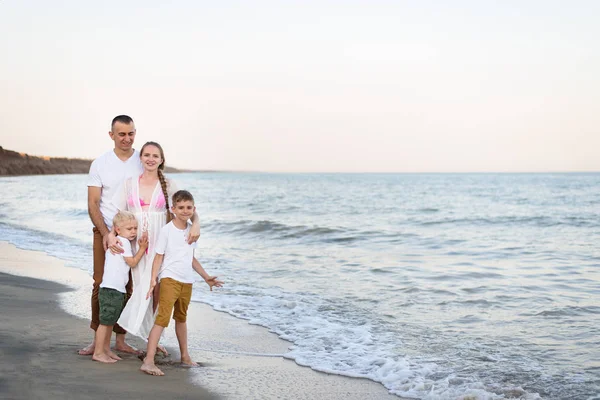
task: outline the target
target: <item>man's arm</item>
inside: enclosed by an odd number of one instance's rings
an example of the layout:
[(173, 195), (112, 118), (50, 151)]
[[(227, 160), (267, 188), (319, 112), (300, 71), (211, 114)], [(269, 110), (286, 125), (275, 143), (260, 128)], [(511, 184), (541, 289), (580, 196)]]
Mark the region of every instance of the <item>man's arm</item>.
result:
[[(102, 187), (88, 186), (88, 213), (92, 222), (102, 235), (103, 241), (103, 246), (105, 251), (110, 247), (113, 254), (122, 253), (123, 251), (120, 241), (117, 239), (115, 233), (108, 229), (105, 223), (100, 210), (100, 200), (102, 191)], [(113, 232), (113, 236), (109, 234)]]
[(102, 189), (101, 187), (88, 186), (88, 212), (91, 220), (93, 224), (100, 232), (103, 237), (107, 235), (110, 232), (105, 223), (100, 210), (100, 201)]

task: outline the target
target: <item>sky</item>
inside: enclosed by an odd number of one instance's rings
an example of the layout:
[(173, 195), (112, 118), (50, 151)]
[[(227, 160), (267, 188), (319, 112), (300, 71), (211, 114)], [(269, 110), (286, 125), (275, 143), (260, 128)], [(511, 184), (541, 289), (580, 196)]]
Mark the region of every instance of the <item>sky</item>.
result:
[(489, 172), (600, 171), (600, 1), (511, 0), (424, 0), (214, 1), (188, 0), (158, 1), (0, 0), (0, 147), (36, 155), (94, 158), (113, 147), (108, 134), (111, 118), (122, 113), (134, 117), (137, 129), (137, 149), (148, 139), (162, 143), (168, 165), (178, 168), (275, 172)]

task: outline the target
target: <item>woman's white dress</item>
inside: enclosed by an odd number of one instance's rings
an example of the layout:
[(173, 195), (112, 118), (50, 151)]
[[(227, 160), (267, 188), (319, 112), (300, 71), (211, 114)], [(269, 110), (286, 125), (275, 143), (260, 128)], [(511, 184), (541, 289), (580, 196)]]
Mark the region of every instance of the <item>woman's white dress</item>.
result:
[[(138, 222), (138, 240), (144, 234), (148, 234), (148, 249), (136, 267), (132, 268), (133, 292), (118, 321), (119, 325), (128, 332), (146, 340), (153, 326), (156, 315), (152, 309), (152, 297), (145, 299), (150, 286), (150, 282), (152, 274), (152, 265), (155, 253), (155, 246), (160, 230), (166, 223), (166, 209), (163, 199), (161, 186), (159, 181), (154, 189), (149, 207), (144, 211), (140, 205), (139, 180), (136, 176), (126, 180), (119, 191), (115, 195), (112, 202), (120, 210), (125, 210), (134, 213)], [(177, 190), (175, 184), (167, 178), (167, 191), (170, 200)]]

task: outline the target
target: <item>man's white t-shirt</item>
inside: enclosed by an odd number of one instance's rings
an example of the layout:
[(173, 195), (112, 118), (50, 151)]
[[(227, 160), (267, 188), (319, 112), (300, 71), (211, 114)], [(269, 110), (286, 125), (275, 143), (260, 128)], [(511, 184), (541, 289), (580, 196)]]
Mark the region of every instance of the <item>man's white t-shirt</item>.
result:
[(177, 228), (172, 221), (161, 228), (155, 247), (156, 254), (164, 254), (163, 262), (158, 277), (159, 281), (164, 278), (171, 278), (182, 283), (194, 283), (195, 276), (192, 264), (196, 243), (188, 244), (187, 240), (190, 229), (189, 223), (186, 228), (182, 230)]
[(121, 241), (124, 253), (120, 254), (112, 254), (109, 249), (106, 252), (103, 278), (100, 287), (103, 288), (111, 288), (117, 290), (122, 293), (126, 293), (126, 286), (129, 280), (129, 274), (130, 268), (125, 261), (123, 257), (133, 257), (132, 248), (130, 241), (118, 235), (118, 239)]
[(100, 210), (107, 228), (112, 229), (112, 221), (118, 210), (116, 206), (112, 203), (112, 199), (127, 177), (142, 175), (143, 170), (139, 153), (136, 149), (132, 155), (126, 162), (119, 159), (113, 149), (94, 160), (91, 165), (89, 173), (87, 187), (98, 187), (102, 188), (100, 203)]

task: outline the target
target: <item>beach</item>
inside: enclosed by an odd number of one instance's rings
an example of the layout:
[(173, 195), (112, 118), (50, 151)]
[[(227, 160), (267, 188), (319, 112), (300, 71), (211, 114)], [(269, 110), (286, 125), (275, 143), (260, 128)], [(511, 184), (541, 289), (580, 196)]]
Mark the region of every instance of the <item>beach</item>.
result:
[[(423, 399), (502, 399), (516, 396), (523, 400), (591, 398), (600, 393), (597, 300), (600, 289), (598, 210), (600, 174), (306, 174), (177, 174), (177, 186), (188, 188), (196, 198), (203, 231), (195, 255), (207, 271), (226, 283), (212, 293), (202, 279), (195, 281), (190, 311), (189, 348), (203, 368), (184, 372), (189, 382), (225, 398), (395, 398), (391, 395)], [(78, 318), (84, 337), (72, 346), (73, 351), (88, 343), (92, 260), (91, 222), (87, 211), (86, 175), (1, 177), (0, 240), (16, 245), (0, 244), (0, 271), (53, 281), (70, 286), (70, 291), (56, 293), (59, 308)], [(166, 330), (163, 345), (177, 349), (177, 342), (172, 327)]]
[[(202, 365), (198, 368), (185, 369), (178, 366), (178, 349), (167, 346), (173, 356), (157, 359), (166, 376), (162, 377), (148, 376), (139, 371), (140, 360), (134, 355), (123, 355), (123, 360), (111, 366), (93, 362), (89, 356), (78, 356), (77, 350), (88, 343), (91, 337), (88, 320), (83, 317), (89, 308), (89, 293), (93, 281), (85, 271), (64, 266), (63, 261), (40, 252), (21, 250), (6, 242), (0, 242), (0, 299), (3, 306), (0, 315), (1, 359), (0, 398), (13, 399), (93, 399), (117, 397), (155, 399), (165, 398), (196, 399), (397, 399), (380, 384), (364, 379), (356, 379), (317, 372), (282, 357), (290, 344), (265, 329), (216, 311), (204, 304), (192, 303), (188, 318), (190, 342), (202, 345), (190, 348), (191, 356)], [(127, 340), (139, 349), (144, 347), (143, 340), (131, 337)], [(167, 334), (167, 343), (173, 333), (171, 329)]]

